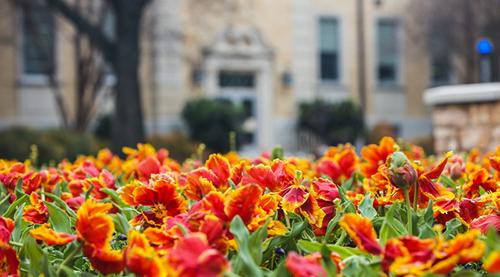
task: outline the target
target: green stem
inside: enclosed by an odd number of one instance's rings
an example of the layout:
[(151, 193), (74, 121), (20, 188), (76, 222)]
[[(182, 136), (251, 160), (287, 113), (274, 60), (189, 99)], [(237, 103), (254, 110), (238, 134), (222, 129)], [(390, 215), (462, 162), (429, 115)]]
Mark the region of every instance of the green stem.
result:
[(336, 243), (334, 244), (337, 245), (341, 245), (344, 241), (346, 237), (346, 235), (347, 235), (345, 231), (342, 231), (340, 236)]
[(287, 229), (290, 229), (291, 227), (289, 218), (287, 212), (285, 212), (285, 220)]
[(23, 244), (18, 242), (12, 241), (9, 242), (9, 243), (14, 246), (21, 247), (23, 246)]
[(57, 271), (57, 276), (61, 276), (62, 271), (64, 266), (66, 266), (74, 257), (76, 255), (79, 253), (82, 247), (82, 246), (80, 243), (73, 251), (68, 254), (68, 255), (62, 262), (59, 266), (58, 270)]
[(7, 194), (0, 202), (0, 205), (2, 205), (7, 201), (10, 199), (10, 195)]
[(415, 212), (417, 212), (418, 206), (418, 195), (419, 187), (418, 180), (415, 184), (413, 203), (413, 208)]
[(411, 207), (409, 193), (409, 192), (408, 188), (404, 188), (406, 189), (403, 189), (405, 197), (405, 201), (407, 210), (407, 226), (409, 234), (410, 235), (412, 235), (412, 224)]

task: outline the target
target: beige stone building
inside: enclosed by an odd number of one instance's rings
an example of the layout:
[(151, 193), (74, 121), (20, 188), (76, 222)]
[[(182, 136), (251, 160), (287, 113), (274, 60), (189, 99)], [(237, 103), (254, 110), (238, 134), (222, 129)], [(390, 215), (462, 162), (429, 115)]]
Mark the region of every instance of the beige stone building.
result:
[[(296, 122), (299, 103), (319, 98), (331, 101), (351, 99), (359, 103), (358, 52), (357, 0), (218, 0), (209, 1), (189, 0), (155, 0), (148, 9), (144, 24), (141, 75), (146, 126), (149, 133), (161, 133), (183, 128), (180, 112), (188, 99), (202, 96), (227, 98), (246, 106), (249, 117), (246, 128), (254, 134), (248, 146), (266, 150), (278, 143), (289, 149), (297, 149)], [(416, 47), (407, 32), (408, 22), (408, 0), (363, 0), (365, 42), (363, 46), (365, 53), (366, 115), (368, 126), (372, 127), (382, 122), (392, 124), (401, 137), (424, 137), (431, 134), (431, 118), (422, 98), (423, 91), (432, 84), (429, 55)], [(40, 127), (53, 127), (60, 123), (51, 87), (44, 73), (43, 64), (51, 62), (37, 55), (36, 44), (30, 46), (22, 11), (1, 0), (0, 5), (0, 110), (0, 126), (25, 124)], [(61, 92), (71, 99), (75, 91), (73, 51), (70, 42), (75, 32), (62, 18), (41, 17), (48, 40), (53, 45), (50, 57), (55, 65), (55, 79)], [(109, 109), (109, 98), (104, 97), (98, 106), (102, 113)]]

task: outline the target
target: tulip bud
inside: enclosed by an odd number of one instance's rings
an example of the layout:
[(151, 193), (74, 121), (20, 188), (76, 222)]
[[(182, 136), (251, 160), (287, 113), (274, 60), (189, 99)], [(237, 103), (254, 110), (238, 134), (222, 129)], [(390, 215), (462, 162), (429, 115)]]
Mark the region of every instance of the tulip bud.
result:
[(465, 172), (465, 165), (463, 161), (462, 157), (461, 157), (457, 155), (453, 155), (449, 160), (449, 164), (447, 168), (448, 173), (452, 180), (456, 180), (461, 178)]
[(404, 153), (400, 152), (394, 152), (388, 159), (389, 166), (388, 167), (388, 176), (392, 184), (397, 187), (404, 189), (407, 189), (417, 181), (417, 173)]

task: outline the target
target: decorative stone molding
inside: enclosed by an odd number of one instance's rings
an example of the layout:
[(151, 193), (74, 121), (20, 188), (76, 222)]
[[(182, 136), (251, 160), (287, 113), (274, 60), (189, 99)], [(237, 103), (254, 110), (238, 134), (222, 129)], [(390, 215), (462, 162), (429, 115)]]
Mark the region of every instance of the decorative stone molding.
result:
[(450, 150), (459, 151), (466, 151), (474, 148), (478, 148), (483, 151), (492, 150), (498, 145), (500, 145), (500, 83), (485, 83), (483, 84), (475, 84), (438, 87), (425, 91), (424, 100), (427, 104), (433, 106), (432, 114), (433, 130), (435, 149), (438, 153)]

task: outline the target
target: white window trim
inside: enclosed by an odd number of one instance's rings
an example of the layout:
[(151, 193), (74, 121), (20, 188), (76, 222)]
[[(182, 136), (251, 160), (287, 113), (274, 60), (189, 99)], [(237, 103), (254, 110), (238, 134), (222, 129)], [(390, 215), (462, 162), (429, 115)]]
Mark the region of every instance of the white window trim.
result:
[[(374, 34), (373, 43), (375, 49), (374, 54), (374, 58), (373, 73), (374, 81), (378, 90), (399, 90), (403, 85), (404, 61), (404, 48), (404, 28), (403, 21), (400, 17), (394, 16), (375, 16), (374, 21), (373, 28), (375, 29), (373, 33)], [(397, 32), (396, 37), (398, 45), (396, 69), (394, 82), (380, 82), (378, 76), (379, 54), (379, 50), (378, 39), (379, 35), (378, 22), (388, 20), (396, 22), (397, 26)]]
[[(16, 41), (17, 45), (17, 53), (16, 57), (17, 63), (17, 80), (20, 85), (25, 86), (49, 86), (50, 84), (49, 78), (47, 74), (32, 74), (24, 72), (24, 51), (23, 47), (24, 39), (24, 15), (21, 8), (19, 6), (16, 10), (16, 25), (18, 29), (17, 32), (17, 37)], [(54, 53), (53, 57), (54, 61), (54, 75), (57, 76), (58, 68), (58, 57), (57, 53), (58, 43), (58, 38), (57, 19), (54, 15), (54, 24), (53, 28), (54, 36)]]
[[(343, 82), (343, 78), (344, 76), (343, 72), (344, 66), (344, 55), (342, 55), (343, 50), (342, 46), (343, 36), (342, 27), (342, 22), (341, 17), (337, 14), (317, 14), (315, 22), (316, 34), (315, 44), (316, 44), (315, 50), (316, 64), (316, 70), (317, 70), (315, 78), (317, 79), (320, 86), (323, 87), (340, 87)], [(337, 65), (337, 71), (338, 75), (335, 80), (325, 80), (321, 78), (321, 51), (320, 47), (319, 42), (321, 38), (321, 27), (320, 25), (321, 19), (334, 19), (337, 23), (338, 50)]]

